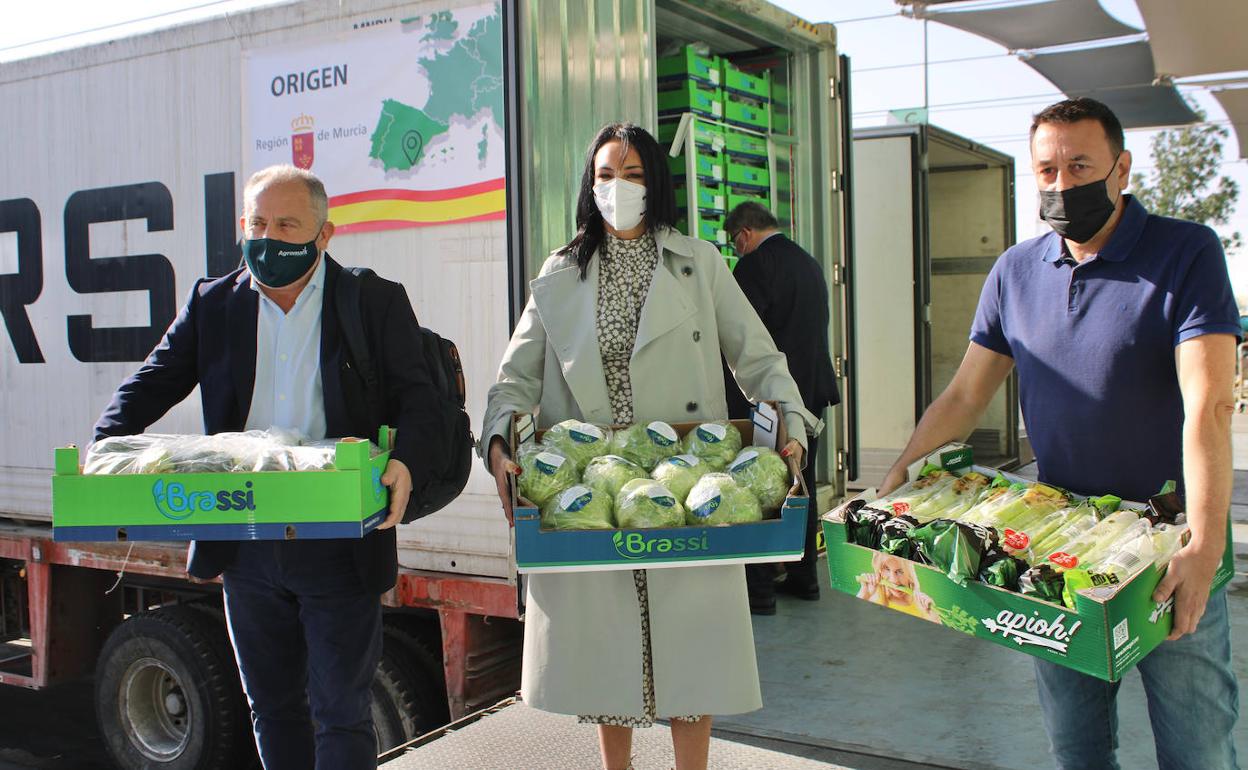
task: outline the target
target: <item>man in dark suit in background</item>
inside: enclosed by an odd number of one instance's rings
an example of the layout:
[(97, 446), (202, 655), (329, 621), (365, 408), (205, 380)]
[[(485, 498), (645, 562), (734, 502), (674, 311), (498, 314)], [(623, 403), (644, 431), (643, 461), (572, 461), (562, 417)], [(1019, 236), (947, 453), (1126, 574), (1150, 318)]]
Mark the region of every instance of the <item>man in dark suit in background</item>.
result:
[[(829, 307), (828, 290), (819, 264), (813, 257), (779, 231), (777, 221), (770, 211), (757, 203), (746, 202), (729, 212), (724, 225), (740, 258), (733, 274), (772, 336), (778, 349), (786, 355), (790, 372), (797, 384), (807, 409), (820, 417), (825, 407), (840, 403), (828, 345)], [(751, 611), (756, 614), (775, 614), (777, 590), (805, 600), (819, 599), (816, 541), (818, 513), (815, 501), (815, 474), (818, 438), (811, 435), (803, 476), (811, 497), (803, 559), (786, 564), (787, 578), (775, 584), (773, 564), (747, 565), (747, 580)], [(733, 418), (748, 418), (750, 405), (727, 372), (728, 411)]]
[(202, 580), (221, 576), (230, 635), (251, 712), (256, 743), (265, 769), (375, 768), (377, 752), (369, 692), (382, 650), (381, 594), (393, 586), (397, 576), (395, 525), (402, 519), (409, 497), (419, 500), (435, 458), (444, 452), (431, 376), (424, 368), (415, 316), (402, 286), (370, 275), (360, 277), (360, 320), (379, 382), (382, 415), (371, 414), (367, 387), (348, 351), (334, 298), (344, 270), (324, 252), (334, 230), (324, 186), (312, 173), (289, 166), (274, 166), (255, 173), (244, 186), (244, 267), (219, 279), (201, 279), (160, 343), (137, 372), (122, 384), (95, 426), (95, 438), (141, 433), (199, 386), (206, 434), (276, 427), (296, 430), (312, 439), (377, 436), (381, 421), (397, 428), (395, 445), (381, 480), (390, 490), (389, 516), (377, 529), (361, 539), (192, 542), (187, 573)]

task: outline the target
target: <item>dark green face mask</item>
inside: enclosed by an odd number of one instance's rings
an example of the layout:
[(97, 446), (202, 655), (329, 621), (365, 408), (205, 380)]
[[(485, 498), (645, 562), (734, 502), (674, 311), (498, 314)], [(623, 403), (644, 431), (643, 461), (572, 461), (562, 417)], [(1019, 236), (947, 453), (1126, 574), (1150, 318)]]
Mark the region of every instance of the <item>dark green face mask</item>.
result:
[(265, 286), (273, 288), (281, 288), (289, 285), (308, 272), (315, 263), (318, 253), (315, 240), (302, 244), (295, 244), (269, 238), (244, 240), (242, 248), (246, 265), (256, 280)]

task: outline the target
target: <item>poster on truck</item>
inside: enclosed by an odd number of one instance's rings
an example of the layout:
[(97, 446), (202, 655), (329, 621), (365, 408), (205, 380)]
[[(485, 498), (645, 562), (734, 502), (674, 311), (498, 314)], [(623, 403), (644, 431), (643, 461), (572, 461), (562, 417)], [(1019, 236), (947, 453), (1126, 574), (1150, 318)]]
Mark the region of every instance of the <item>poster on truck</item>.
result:
[(277, 163), (290, 163), (318, 174), (330, 192), (330, 217), (341, 234), (504, 218), (504, 85), (502, 63), (502, 14), (497, 1), (453, 10), (424, 13), (344, 33), (334, 38), (251, 48), (243, 54), (243, 168), (256, 169)]

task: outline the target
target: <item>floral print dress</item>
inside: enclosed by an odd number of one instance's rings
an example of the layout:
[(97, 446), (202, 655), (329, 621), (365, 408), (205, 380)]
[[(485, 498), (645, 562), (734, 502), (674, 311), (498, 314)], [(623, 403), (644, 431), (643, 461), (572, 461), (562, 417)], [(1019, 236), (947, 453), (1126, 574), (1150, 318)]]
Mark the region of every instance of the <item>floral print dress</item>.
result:
[[(634, 422), (632, 386), (629, 369), (642, 309), (659, 257), (657, 245), (651, 233), (647, 232), (638, 238), (625, 241), (607, 233), (597, 256), (600, 260), (596, 322), (600, 350), (614, 423), (628, 426)], [(639, 606), (642, 637), (642, 680), (643, 716), (580, 715), (579, 722), (627, 727), (650, 727), (657, 718), (652, 659), (647, 574), (645, 570), (632, 570)], [(683, 721), (697, 721), (701, 715), (671, 717)]]

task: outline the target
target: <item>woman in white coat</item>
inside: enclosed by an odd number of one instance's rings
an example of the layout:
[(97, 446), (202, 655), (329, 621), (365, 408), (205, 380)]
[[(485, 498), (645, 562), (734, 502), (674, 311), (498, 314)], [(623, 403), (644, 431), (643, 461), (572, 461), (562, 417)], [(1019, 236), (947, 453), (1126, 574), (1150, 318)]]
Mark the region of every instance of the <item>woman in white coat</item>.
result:
[[(508, 474), (518, 473), (508, 445), (512, 415), (537, 409), (541, 429), (571, 417), (600, 425), (726, 419), (721, 352), (751, 400), (779, 400), (792, 441), (783, 451), (800, 459), (807, 432), (821, 427), (806, 409), (785, 362), (713, 245), (677, 233), (674, 189), (663, 151), (651, 135), (630, 123), (605, 125), (590, 145), (578, 199), (575, 237), (545, 262), (504, 356), (497, 381), (489, 393), (481, 446), (510, 521)], [(598, 727), (604, 769), (625, 770), (630, 764), (632, 729), (670, 718), (678, 770), (705, 770), (712, 715), (748, 712), (762, 707), (743, 567), (715, 566), (534, 575), (528, 579), (522, 684), (522, 699), (538, 709), (577, 715)]]

